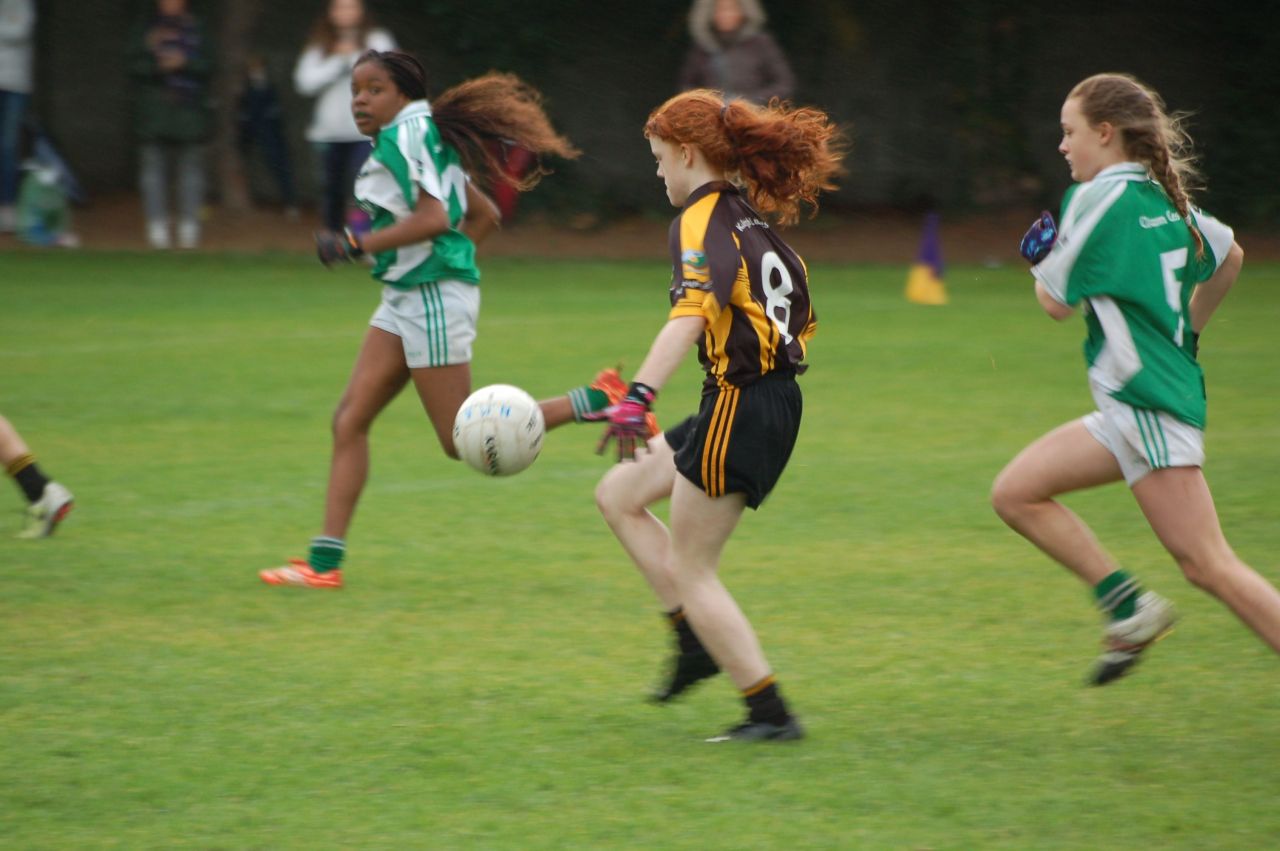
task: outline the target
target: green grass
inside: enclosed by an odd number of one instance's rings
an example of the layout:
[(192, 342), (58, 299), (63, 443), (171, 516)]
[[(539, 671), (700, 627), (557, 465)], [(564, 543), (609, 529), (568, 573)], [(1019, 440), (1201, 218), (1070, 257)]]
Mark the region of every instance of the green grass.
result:
[[(412, 393), (396, 401), (375, 428), (373, 474), (349, 539), (348, 588), (335, 594), (264, 588), (254, 573), (301, 551), (318, 526), (328, 461), (328, 421), (378, 293), (355, 269), (328, 274), (304, 258), (22, 253), (0, 256), (0, 410), (21, 429), (47, 469), (75, 491), (79, 505), (55, 539), (31, 544), (0, 536), (0, 844), (7, 848), (238, 849), (888, 848), (892, 849), (1261, 848), (1279, 837), (1276, 658), (1223, 608), (1185, 584), (1121, 486), (1069, 498), (1121, 560), (1181, 606), (1185, 622), (1132, 679), (1100, 691), (1080, 687), (1099, 635), (1085, 588), (1001, 525), (985, 502), (993, 474), (1032, 437), (1087, 410), (1078, 320), (1057, 326), (1039, 312), (1022, 269), (951, 268), (951, 306), (922, 309), (901, 299), (905, 267), (814, 267), (812, 281), (821, 323), (805, 378), (806, 420), (789, 472), (762, 511), (746, 517), (727, 549), (722, 575), (751, 617), (811, 738), (792, 747), (709, 747), (699, 740), (738, 719), (736, 695), (722, 680), (663, 710), (641, 702), (667, 648), (656, 606), (595, 512), (591, 490), (608, 463), (592, 454), (598, 428), (557, 430), (530, 472), (490, 481), (442, 457)], [(514, 382), (540, 397), (559, 393), (620, 358), (635, 366), (663, 319), (667, 271), (658, 260), (636, 264), (496, 261), (488, 264), (474, 383)], [(1273, 339), (1280, 320), (1280, 267), (1251, 265), (1203, 341), (1210, 391), (1209, 478), (1235, 549), (1273, 581), (1279, 579), (1280, 377)], [(695, 408), (698, 376), (692, 358), (658, 403), (668, 423)], [(21, 503), (15, 489), (3, 524), (16, 531)]]

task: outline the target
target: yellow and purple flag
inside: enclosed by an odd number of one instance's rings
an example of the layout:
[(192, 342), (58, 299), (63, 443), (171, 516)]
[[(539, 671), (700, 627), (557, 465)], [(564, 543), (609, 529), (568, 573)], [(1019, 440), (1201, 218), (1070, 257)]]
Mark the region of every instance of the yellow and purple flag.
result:
[(910, 269), (906, 285), (905, 296), (911, 302), (929, 305), (942, 305), (949, 302), (943, 279), (943, 265), (939, 229), (939, 217), (937, 213), (930, 213), (926, 218), (920, 250), (916, 261)]

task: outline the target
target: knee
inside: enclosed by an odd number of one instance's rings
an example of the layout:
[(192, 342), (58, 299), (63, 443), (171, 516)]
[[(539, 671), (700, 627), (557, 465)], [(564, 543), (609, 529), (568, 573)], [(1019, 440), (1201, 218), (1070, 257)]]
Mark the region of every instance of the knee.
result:
[(340, 401), (333, 414), (331, 422), (331, 429), (334, 440), (339, 442), (367, 434), (371, 424), (371, 418), (363, 415), (355, 409), (345, 400)]
[(1177, 562), (1185, 577), (1192, 585), (1201, 590), (1211, 593), (1216, 583), (1213, 580), (1211, 571), (1203, 563), (1187, 558), (1178, 558)]
[(1216, 596), (1220, 596), (1220, 590), (1236, 559), (1228, 554), (1175, 554), (1174, 557), (1184, 576), (1194, 587)]
[(1001, 473), (993, 483), (990, 493), (990, 502), (996, 514), (1008, 525), (1015, 527), (1031, 501), (1015, 485), (1006, 474)]
[(635, 509), (633, 502), (627, 498), (626, 491), (612, 471), (600, 481), (595, 490), (595, 499), (597, 507), (608, 524), (613, 527), (617, 520)]
[(617, 511), (617, 502), (615, 493), (610, 481), (610, 477), (606, 475), (597, 485), (594, 492), (596, 506), (607, 522), (611, 522), (611, 517), (615, 516)]

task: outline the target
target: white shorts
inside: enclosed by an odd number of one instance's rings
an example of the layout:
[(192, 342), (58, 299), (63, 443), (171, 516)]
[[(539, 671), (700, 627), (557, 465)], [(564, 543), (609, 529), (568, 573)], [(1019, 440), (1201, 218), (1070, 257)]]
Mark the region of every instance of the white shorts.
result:
[(401, 337), (407, 366), (411, 368), (447, 366), (470, 363), (472, 356), (472, 344), (475, 338), (481, 294), (477, 285), (456, 281), (442, 281), (414, 286), (407, 290), (389, 286), (383, 286), (381, 303), (369, 321), (372, 326)]
[(1093, 394), (1098, 410), (1084, 417), (1083, 423), (1092, 435), (1117, 458), (1127, 484), (1131, 487), (1153, 470), (1174, 467), (1202, 467), (1205, 459), (1203, 431), (1164, 412), (1136, 408), (1115, 399), (1102, 390), (1095, 390)]

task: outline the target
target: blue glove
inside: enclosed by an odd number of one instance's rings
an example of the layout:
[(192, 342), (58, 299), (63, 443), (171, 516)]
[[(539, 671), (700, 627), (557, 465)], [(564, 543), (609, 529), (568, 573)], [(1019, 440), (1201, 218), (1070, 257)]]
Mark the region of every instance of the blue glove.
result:
[(1033, 264), (1038, 264), (1048, 255), (1057, 238), (1057, 230), (1055, 222), (1052, 216), (1048, 211), (1044, 211), (1039, 218), (1035, 221), (1022, 238), (1019, 249), (1021, 256)]
[(314, 234), (318, 259), (324, 266), (328, 267), (339, 262), (350, 262), (364, 253), (359, 237), (347, 228), (341, 232), (325, 231), (318, 231)]
[(601, 412), (608, 422), (605, 432), (596, 449), (596, 454), (603, 454), (610, 440), (617, 438), (618, 460), (634, 459), (637, 442), (643, 443), (649, 436), (648, 418), (656, 392), (653, 388), (638, 382), (632, 382), (625, 397), (616, 404)]

